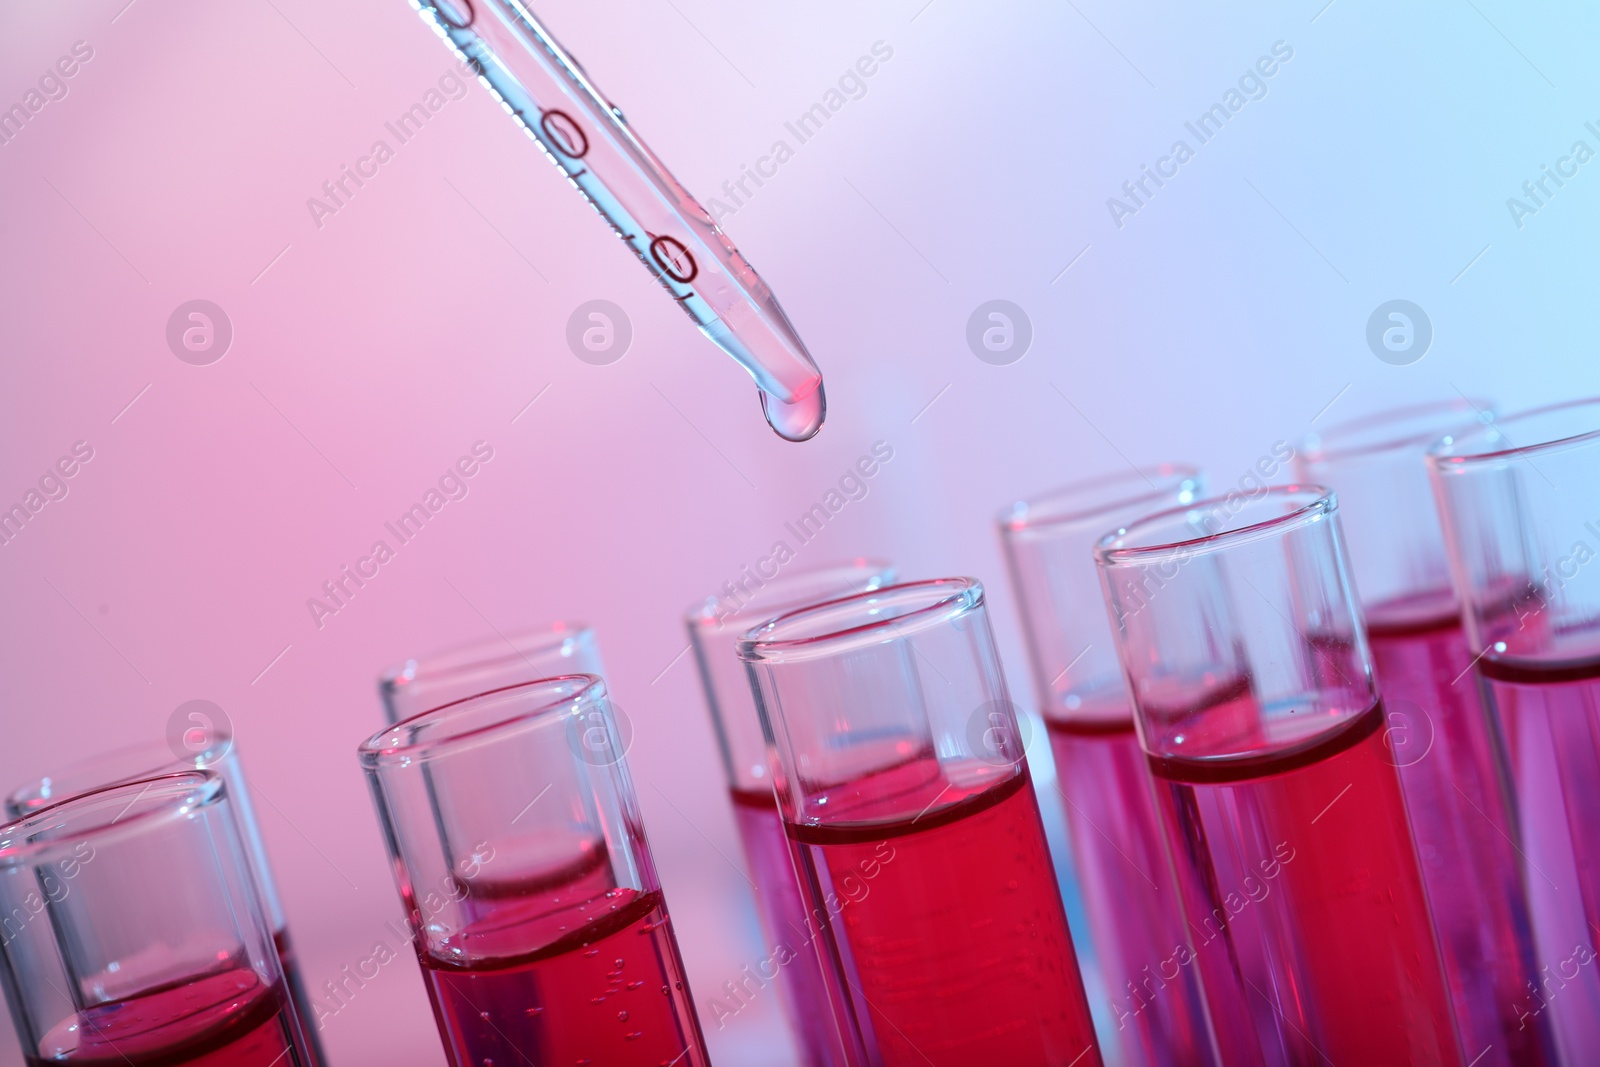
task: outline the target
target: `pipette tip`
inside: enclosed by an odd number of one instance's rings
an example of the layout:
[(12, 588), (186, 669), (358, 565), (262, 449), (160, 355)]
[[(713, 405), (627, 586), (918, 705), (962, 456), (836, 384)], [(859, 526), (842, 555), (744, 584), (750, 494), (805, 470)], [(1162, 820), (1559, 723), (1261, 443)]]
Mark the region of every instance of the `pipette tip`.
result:
[(826, 401), (823, 385), (819, 381), (814, 391), (798, 399), (793, 403), (785, 403), (769, 393), (760, 390), (761, 403), (764, 416), (771, 427), (781, 438), (793, 442), (803, 442), (811, 439), (819, 432), (826, 418)]

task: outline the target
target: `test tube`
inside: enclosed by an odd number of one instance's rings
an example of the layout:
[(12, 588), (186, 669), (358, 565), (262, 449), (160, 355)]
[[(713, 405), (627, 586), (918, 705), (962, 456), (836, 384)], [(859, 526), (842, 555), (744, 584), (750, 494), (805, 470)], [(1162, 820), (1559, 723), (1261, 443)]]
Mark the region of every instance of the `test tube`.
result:
[(380, 817), (443, 1044), (452, 1067), (519, 1064), (603, 1064), (611, 1067), (708, 1066), (709, 1062), (604, 683), (590, 674), (529, 682), (424, 712), (385, 729), (362, 744), (358, 753)]
[(1135, 731), (1133, 710), (1106, 618), (1092, 547), (1105, 531), (1154, 510), (1190, 503), (1200, 495), (1201, 477), (1196, 468), (1174, 464), (1119, 473), (1077, 483), (1012, 505), (998, 517), (998, 527), (1023, 625), (1037, 697), (1057, 767), (1057, 788), (1065, 805), (1072, 854), (1090, 920), (1090, 937), (1102, 970), (1118, 1044), (1128, 1067), (1172, 1067), (1215, 1063), (1198, 975), (1189, 967), (1168, 978), (1158, 970), (1178, 945), (1190, 945), (1157, 811), (1150, 773)]
[(283, 983), (270, 923), (258, 894), (225, 779), (209, 771), (187, 771), (126, 782), (72, 797), (0, 827), (0, 912), (6, 916), (0, 947), (0, 976), (28, 1064), (102, 1065), (212, 1064), (305, 1067), (308, 1061), (300, 1020)]
[(767, 763), (767, 748), (745, 668), (737, 654), (737, 638), (757, 623), (803, 606), (878, 588), (893, 582), (893, 568), (885, 562), (859, 559), (852, 562), (768, 579), (753, 590), (743, 586), (723, 598), (711, 598), (687, 612), (686, 623), (723, 761), (731, 802), (747, 863), (751, 869), (762, 926), (772, 953), (761, 973), (774, 969), (789, 1023), (809, 1067), (831, 1067), (845, 1063), (828, 1019), (828, 998), (815, 952), (809, 944), (805, 905), (797, 883)]
[(1539, 952), (1540, 971), (1513, 1002), (1519, 1015), (1552, 1020), (1565, 1062), (1592, 1062), (1600, 1045), (1600, 995), (1595, 958), (1600, 952), (1600, 835), (1600, 625), (1600, 436), (1600, 398), (1541, 407), (1451, 436), (1430, 449), (1428, 463), (1470, 645), (1506, 735), (1519, 804), (1520, 836)]
[(515, 121), (541, 148), (710, 340), (743, 366), (757, 382), (766, 419), (779, 435), (795, 442), (809, 439), (821, 428), (826, 409), (821, 373), (770, 289), (704, 209), (626, 123), (621, 109), (605, 99), (583, 70), (521, 0), (410, 0), (413, 7), (464, 62), (468, 63)]
[(1161, 969), (1199, 970), (1223, 1064), (1395, 1063), (1463, 1064), (1437, 945), (1363, 629), (1347, 573), (1334, 496), (1321, 488), (1292, 485), (1198, 502), (1143, 518), (1102, 538), (1095, 550), (1119, 652), (1134, 702), (1141, 742), (1153, 774), (1194, 947), (1180, 947)]
[(747, 633), (738, 644), (770, 743), (769, 766), (829, 992), (832, 1018), (851, 1067), (923, 1067), (928, 1063), (1097, 1066), (1101, 1060), (1023, 748), (987, 620), (982, 587), (974, 579), (956, 578), (894, 585), (786, 614)]
[(227, 805), (238, 820), (240, 833), (272, 931), (281, 973), (304, 1025), (308, 1052), (307, 1067), (319, 1067), (327, 1062), (321, 1046), (319, 1022), (290, 938), (285, 915), (272, 873), (231, 726), (213, 718), (200, 729), (183, 734), (182, 757), (164, 741), (133, 744), (83, 760), (15, 789), (5, 798), (6, 819), (23, 818), (61, 801), (111, 785), (181, 771), (210, 770), (223, 779), (228, 795)]
[(1492, 419), (1488, 402), (1459, 399), (1387, 410), (1335, 426), (1304, 444), (1295, 461), (1299, 477), (1337, 491), (1355, 587), (1359, 590), (1393, 753), (1397, 762), (1464, 1049), (1480, 1066), (1553, 1063), (1555, 1052), (1547, 1017), (1523, 1018), (1520, 1005), (1537, 973), (1528, 899), (1516, 846), (1515, 807), (1500, 729), (1486, 707), (1461, 622), (1439, 521), (1431, 496), (1424, 453), (1434, 441)]
[(422, 711), (507, 686), (550, 677), (578, 674), (604, 675), (597, 637), (592, 629), (581, 622), (559, 621), (409, 659), (383, 672), (379, 680), (380, 697), (389, 724), (397, 723)]

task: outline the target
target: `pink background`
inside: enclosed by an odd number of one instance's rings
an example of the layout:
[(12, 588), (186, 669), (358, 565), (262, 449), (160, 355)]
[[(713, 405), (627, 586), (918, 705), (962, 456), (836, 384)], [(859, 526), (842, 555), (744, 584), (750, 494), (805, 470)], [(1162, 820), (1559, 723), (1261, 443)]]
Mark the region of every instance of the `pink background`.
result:
[[(880, 439), (895, 456), (793, 566), (883, 554), (910, 576), (972, 574), (986, 580), (1017, 700), (1032, 703), (990, 520), (1014, 496), (1135, 462), (1192, 459), (1224, 490), (1282, 439), (1402, 399), (1491, 394), (1507, 407), (1600, 391), (1590, 326), (1597, 178), (1576, 181), (1520, 231), (1502, 201), (1584, 130), (1594, 12), (1526, 19), (1508, 5), (1485, 5), (1484, 18), (1515, 29), (1523, 60), (1468, 9), (1401, 15), (1353, 0), (1328, 8), (985, 4), (945, 0), (767, 6), (720, 0), (547, 0), (537, 8), (685, 185), (707, 197), (760, 156), (878, 40), (894, 57), (724, 226), (774, 287), (826, 373), (832, 418), (815, 442), (786, 445), (764, 427), (749, 379), (702, 338), (478, 85), (444, 108), (320, 229), (305, 205), (451, 66), (449, 55), (401, 0), (322, 5), (300, 0), (72, 0), (10, 5), (0, 15), (0, 106), (9, 106), (80, 39), (95, 54), (0, 153), (0, 505), (9, 506), (80, 439), (95, 456), (0, 553), (5, 784), (99, 748), (159, 735), (183, 700), (215, 700), (234, 719), (287, 909), (313, 987), (365, 956), (400, 910), (353, 748), (380, 724), (374, 677), (400, 656), (563, 616), (597, 627), (616, 694), (638, 730), (631, 761), (693, 983), (703, 1001), (762, 953), (680, 613), (760, 557)], [(336, 1064), (443, 1062), (413, 962), (389, 966), (324, 1031)], [(1256, 100), (1120, 230), (1104, 203), (1278, 39), (1296, 52)], [(495, 458), (343, 611), (316, 626), (307, 602), (479, 439)], [(1363, 341), (1367, 315), (1395, 296), (1423, 304), (1437, 332), (1428, 357), (1406, 368), (1380, 363)], [(993, 297), (1016, 301), (1032, 318), (1033, 348), (1011, 367), (980, 363), (963, 339), (969, 313)], [(597, 297), (622, 305), (635, 330), (626, 358), (605, 368), (579, 362), (563, 341), (571, 310)], [(196, 297), (217, 302), (233, 321), (232, 349), (210, 367), (180, 363), (163, 336), (172, 309)], [(719, 1063), (790, 1063), (771, 995), (710, 1036)]]

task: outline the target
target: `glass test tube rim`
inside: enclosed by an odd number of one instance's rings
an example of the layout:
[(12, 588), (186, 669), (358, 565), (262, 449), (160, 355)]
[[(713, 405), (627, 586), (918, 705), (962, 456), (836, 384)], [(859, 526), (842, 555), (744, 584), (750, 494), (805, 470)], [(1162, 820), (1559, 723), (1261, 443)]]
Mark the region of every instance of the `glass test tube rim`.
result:
[[(1437, 441), (1427, 452), (1427, 462), (1431, 471), (1440, 476), (1463, 475), (1477, 470), (1506, 466), (1517, 460), (1551, 455), (1600, 442), (1600, 397), (1588, 397), (1528, 408), (1473, 428), (1469, 432)], [(1590, 416), (1582, 423), (1589, 429), (1575, 429), (1570, 426), (1553, 434), (1547, 430), (1532, 444), (1514, 445), (1508, 430), (1550, 419), (1564, 419), (1576, 412), (1587, 412)]]
[[(1212, 496), (1189, 505), (1158, 511), (1102, 536), (1093, 550), (1097, 563), (1104, 568), (1182, 560), (1232, 547), (1279, 536), (1291, 530), (1333, 517), (1337, 511), (1337, 496), (1331, 489), (1315, 484), (1293, 483), (1268, 487), (1234, 510), (1227, 495)], [(1229, 513), (1227, 522), (1215, 533), (1178, 539), (1158, 531), (1172, 531), (1190, 522), (1191, 515)], [(1266, 509), (1273, 509), (1266, 518), (1247, 517)]]
[(380, 688), (386, 693), (400, 690), (411, 684), (421, 684), (544, 654), (571, 643), (594, 637), (594, 629), (585, 622), (559, 619), (551, 622), (534, 625), (494, 637), (457, 643), (421, 656), (411, 656), (383, 671), (379, 677)]
[[(749, 602), (731, 611), (721, 612), (722, 598), (711, 596), (685, 610), (684, 620), (699, 671), (705, 703), (713, 726), (729, 786), (736, 790), (743, 790), (740, 765), (751, 780), (770, 785), (764, 739), (759, 754), (747, 743), (759, 736), (759, 710), (744, 678), (733, 694), (718, 686), (711, 658), (731, 654), (737, 664), (737, 639), (753, 626), (795, 610), (837, 599), (843, 588), (859, 586), (859, 592), (873, 592), (897, 581), (895, 565), (880, 558), (860, 556), (853, 558), (767, 579)], [(742, 734), (733, 722), (747, 714), (758, 727), (757, 735)]]
[[(874, 590), (827, 601), (782, 614), (746, 632), (737, 643), (739, 659), (748, 664), (785, 664), (827, 658), (858, 648), (908, 638), (968, 614), (985, 605), (982, 582), (971, 577), (951, 577), (897, 583)], [(878, 601), (886, 608), (915, 604), (902, 613), (842, 626), (828, 620), (836, 616), (845, 618), (858, 617), (859, 609)]]
[[(1356, 505), (1376, 507), (1377, 502), (1359, 491), (1378, 478), (1392, 493), (1401, 491), (1407, 478), (1423, 496), (1422, 512), (1404, 525), (1403, 535), (1386, 534), (1380, 544), (1361, 543), (1363, 510), (1344, 514), (1357, 520), (1354, 532), (1347, 524), (1345, 536), (1357, 538), (1350, 558), (1351, 576), (1360, 591), (1382, 590), (1381, 594), (1360, 603), (1370, 628), (1447, 624), (1459, 619), (1460, 604), (1449, 575), (1445, 535), (1433, 504), (1424, 455), (1436, 442), (1463, 434), (1497, 419), (1496, 404), (1482, 397), (1459, 396), (1383, 408), (1333, 425), (1322, 433), (1307, 433), (1293, 462), (1298, 479), (1353, 490)], [(1409, 559), (1395, 576), (1396, 562)], [(1438, 561), (1433, 567), (1421, 562), (1423, 558)]]
[(1333, 424), (1326, 431), (1309, 433), (1303, 438), (1301, 454), (1297, 457), (1304, 465), (1347, 462), (1411, 451), (1421, 454), (1438, 441), (1493, 422), (1497, 419), (1496, 404), (1482, 397), (1456, 397), (1385, 408)]
[[(1000, 511), (995, 520), (1003, 537), (1045, 538), (1079, 530), (1111, 513), (1128, 511), (1146, 502), (1166, 498), (1175, 492), (1189, 492), (1191, 500), (1200, 490), (1202, 472), (1198, 466), (1179, 461), (1108, 473), (1060, 485), (1017, 500)], [(1125, 485), (1134, 491), (1113, 496), (1110, 491)]]
[[(522, 734), (563, 724), (590, 710), (601, 710), (610, 723), (608, 690), (603, 678), (592, 674), (571, 674), (533, 680), (480, 693), (416, 713), (373, 734), (358, 746), (357, 757), (363, 768), (369, 770), (428, 762)], [(447, 727), (440, 736), (414, 740), (417, 731), (432, 725)], [(470, 723), (473, 713), (494, 709), (497, 713), (484, 723)]]
[[(0, 869), (26, 865), (39, 867), (62, 855), (70, 855), (82, 843), (107, 844), (136, 835), (161, 822), (187, 818), (191, 812), (216, 804), (227, 793), (223, 776), (209, 770), (199, 769), (166, 773), (115, 783), (72, 795), (40, 808), (0, 826)], [(124, 796), (130, 796), (112, 821), (74, 829), (71, 824), (122, 801)], [(128, 810), (144, 800), (163, 801), (128, 814)]]
[[(877, 592), (895, 584), (895, 568), (889, 561), (876, 557), (855, 557), (848, 561), (830, 564), (768, 579), (749, 604), (731, 612), (721, 613), (717, 610), (722, 598), (712, 596), (692, 605), (685, 611), (684, 621), (695, 632), (721, 633), (735, 623), (748, 624), (752, 618), (765, 622), (774, 620), (799, 608), (821, 605), (839, 597), (809, 595), (808, 590), (836, 590), (848, 576), (860, 575), (866, 583), (863, 593)], [(776, 605), (770, 611), (764, 604)], [(752, 627), (744, 625), (745, 632)]]
[[(203, 750), (187, 757), (177, 755), (164, 741), (150, 740), (131, 743), (86, 757), (22, 784), (4, 796), (5, 819), (19, 819), (78, 796), (112, 786), (150, 778), (161, 774), (182, 773), (188, 769), (204, 770), (219, 764), (234, 750), (234, 734), (230, 724), (218, 722), (209, 727), (213, 742)], [(68, 784), (56, 795), (51, 794), (52, 780), (64, 780)], [(115, 768), (127, 773), (102, 774), (108, 768)]]

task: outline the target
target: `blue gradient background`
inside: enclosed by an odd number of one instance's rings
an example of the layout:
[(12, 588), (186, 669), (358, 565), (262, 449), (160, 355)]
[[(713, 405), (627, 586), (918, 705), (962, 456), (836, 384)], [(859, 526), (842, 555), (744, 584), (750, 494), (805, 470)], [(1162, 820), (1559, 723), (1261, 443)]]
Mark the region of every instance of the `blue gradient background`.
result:
[[(9, 104), (80, 38), (96, 55), (0, 155), (0, 499), (9, 505), (80, 438), (97, 456), (0, 554), (5, 730), (0, 779), (18, 782), (85, 750), (156, 735), (184, 699), (216, 700), (235, 721), (293, 926), (314, 986), (365, 955), (399, 907), (352, 748), (380, 722), (373, 678), (401, 655), (565, 615), (597, 626), (618, 697), (637, 725), (633, 767), (694, 985), (704, 1000), (761, 951), (709, 734), (679, 615), (757, 558), (878, 439), (896, 452), (869, 489), (799, 553), (796, 567), (863, 553), (888, 556), (909, 576), (967, 573), (986, 579), (1016, 699), (1032, 702), (990, 519), (1013, 497), (1131, 463), (1192, 459), (1224, 489), (1280, 440), (1395, 402), (1470, 394), (1510, 408), (1600, 392), (1592, 341), (1600, 161), (1592, 161), (1519, 230), (1505, 203), (1600, 123), (1594, 7), (1503, 2), (1180, 5), (818, 1), (800, 8), (709, 0), (546, 0), (537, 9), (689, 189), (714, 196), (881, 39), (895, 55), (724, 227), (774, 286), (826, 373), (832, 418), (814, 443), (785, 445), (763, 426), (751, 383), (698, 334), (478, 86), (449, 105), (320, 231), (304, 204), (448, 68), (450, 57), (402, 1), (68, 0), (0, 9), (0, 104)], [(442, 1063), (419, 979), (402, 960), (361, 991), (324, 1031), (335, 1063)], [(346, 609), (317, 629), (304, 603), (479, 438), (496, 458)], [(1120, 230), (1105, 204), (1280, 40), (1295, 56)], [(179, 363), (162, 336), (173, 307), (198, 296), (223, 306), (236, 331), (231, 351), (209, 368)], [(633, 348), (608, 368), (580, 363), (563, 342), (568, 314), (589, 299), (614, 300), (632, 319)], [(1027, 356), (1003, 368), (978, 361), (964, 340), (971, 311), (996, 297), (1024, 307), (1035, 334)], [(1419, 363), (1392, 367), (1366, 347), (1367, 316), (1396, 297), (1426, 309), (1435, 339)], [(790, 1063), (771, 995), (710, 1036), (719, 1064)]]

